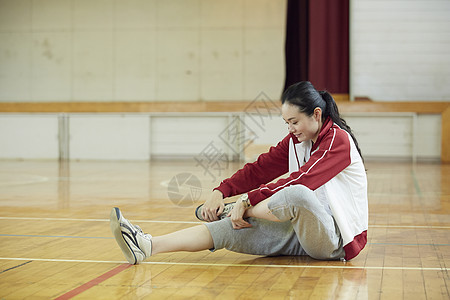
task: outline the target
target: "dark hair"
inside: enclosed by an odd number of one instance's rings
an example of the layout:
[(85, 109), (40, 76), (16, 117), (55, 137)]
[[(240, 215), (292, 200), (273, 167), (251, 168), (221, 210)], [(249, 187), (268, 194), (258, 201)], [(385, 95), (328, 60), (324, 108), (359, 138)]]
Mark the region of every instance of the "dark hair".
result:
[(282, 104), (287, 103), (297, 106), (300, 112), (302, 112), (309, 116), (312, 116), (315, 108), (319, 107), (322, 111), (322, 121), (329, 117), (330, 117), (333, 122), (350, 134), (361, 157), (362, 158), (361, 152), (356, 139), (352, 132), (351, 128), (347, 125), (346, 121), (340, 117), (338, 107), (331, 94), (326, 91), (317, 91), (313, 85), (308, 81), (303, 81), (291, 85), (283, 94), (281, 100)]

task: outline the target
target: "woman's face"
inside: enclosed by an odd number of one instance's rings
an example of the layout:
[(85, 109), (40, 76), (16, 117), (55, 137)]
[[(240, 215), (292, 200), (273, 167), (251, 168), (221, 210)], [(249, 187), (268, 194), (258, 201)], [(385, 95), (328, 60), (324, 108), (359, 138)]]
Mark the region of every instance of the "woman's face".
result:
[(312, 116), (309, 116), (304, 113), (299, 111), (298, 107), (289, 103), (285, 102), (282, 106), (282, 116), (288, 126), (289, 132), (295, 135), (300, 143), (301, 142), (311, 140), (315, 143), (319, 134), (322, 124), (321, 118), (322, 116), (322, 110), (317, 107), (314, 111)]

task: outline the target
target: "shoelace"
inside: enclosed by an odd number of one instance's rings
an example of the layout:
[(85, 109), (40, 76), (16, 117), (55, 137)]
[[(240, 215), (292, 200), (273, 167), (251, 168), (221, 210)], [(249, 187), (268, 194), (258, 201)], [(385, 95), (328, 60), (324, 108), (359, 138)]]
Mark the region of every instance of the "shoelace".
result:
[(137, 225), (132, 224), (133, 227), (139, 232), (143, 234), (144, 234), (143, 230)]
[(143, 237), (148, 240), (151, 240), (151, 235), (144, 233), (142, 229), (137, 225), (132, 224), (133, 227), (140, 233), (141, 233), (142, 237)]

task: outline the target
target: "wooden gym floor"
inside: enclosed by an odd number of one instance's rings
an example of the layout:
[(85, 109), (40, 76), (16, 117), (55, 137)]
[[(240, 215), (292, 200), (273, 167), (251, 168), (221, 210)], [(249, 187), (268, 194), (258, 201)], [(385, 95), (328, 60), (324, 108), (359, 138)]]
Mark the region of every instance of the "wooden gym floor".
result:
[[(80, 162), (62, 163), (47, 161), (0, 161), (0, 299), (117, 299), (171, 298), (226, 299), (450, 299), (450, 165), (431, 163), (368, 162), (370, 216), (367, 246), (359, 256), (348, 262), (324, 262), (305, 257), (263, 257), (233, 253), (228, 251), (164, 254), (158, 255), (140, 265), (132, 266), (126, 263), (110, 232), (108, 220), (112, 206), (119, 206), (126, 217), (153, 235), (159, 235), (198, 224), (193, 214), (194, 208), (206, 198), (210, 189), (216, 185), (219, 179), (231, 175), (241, 164), (231, 164), (214, 177), (192, 161), (122, 162)], [(173, 191), (176, 176), (182, 173), (192, 174), (200, 179), (202, 190), (192, 189), (196, 198), (201, 191), (200, 200), (178, 199), (176, 193), (169, 196), (168, 190)], [(189, 191), (185, 186), (180, 188), (178, 196), (188, 195)]]

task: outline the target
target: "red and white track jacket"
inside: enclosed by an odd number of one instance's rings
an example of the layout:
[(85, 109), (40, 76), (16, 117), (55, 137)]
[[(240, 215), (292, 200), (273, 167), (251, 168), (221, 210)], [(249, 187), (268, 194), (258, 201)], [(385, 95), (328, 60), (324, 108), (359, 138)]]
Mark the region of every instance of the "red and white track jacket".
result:
[[(291, 185), (301, 184), (314, 191), (321, 202), (328, 206), (340, 230), (343, 240), (346, 261), (354, 258), (364, 247), (367, 241), (368, 217), (367, 181), (365, 169), (362, 160), (350, 135), (327, 118), (324, 123), (315, 144), (310, 141), (299, 142), (293, 134), (288, 135), (274, 147), (270, 148), (269, 152), (260, 155), (256, 162), (247, 164), (231, 177), (223, 181), (216, 189), (221, 191), (225, 197), (229, 197), (247, 192), (252, 206), (256, 204), (284, 188)], [(273, 180), (289, 172), (289, 176), (270, 183)]]

